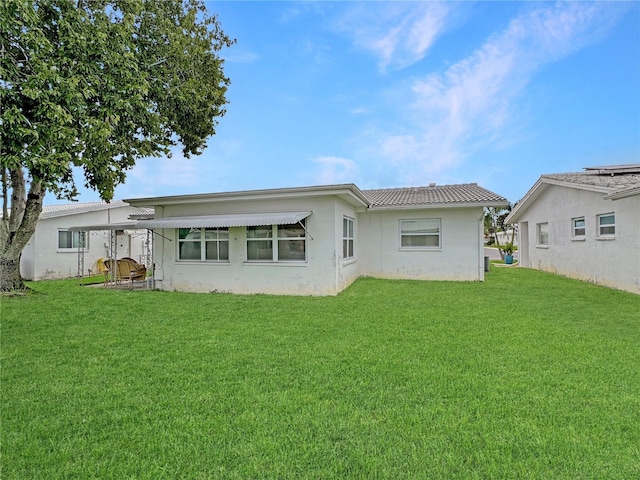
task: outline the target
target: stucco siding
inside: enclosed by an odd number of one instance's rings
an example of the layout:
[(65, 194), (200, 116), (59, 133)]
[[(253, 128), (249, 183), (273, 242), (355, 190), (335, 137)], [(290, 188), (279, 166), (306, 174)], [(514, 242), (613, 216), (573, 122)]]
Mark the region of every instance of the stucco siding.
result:
[(35, 258), (36, 244), (36, 240), (33, 235), (32, 237), (21, 253), (20, 264), (20, 272), (22, 277), (26, 280), (32, 281), (36, 278), (35, 271)]
[[(362, 259), (360, 269), (361, 274), (373, 277), (436, 280), (460, 280), (471, 281), (483, 279), (481, 249), (482, 241), (480, 235), (479, 222), (482, 217), (482, 208), (447, 208), (401, 211), (371, 211), (359, 215), (359, 240)], [(413, 219), (441, 219), (441, 248), (409, 250), (401, 248), (400, 243), (399, 221)]]
[(174, 205), (164, 208), (156, 208), (156, 218), (167, 217), (245, 213), (258, 213), (292, 211), (312, 211), (311, 215), (306, 219), (306, 261), (284, 262), (259, 262), (247, 260), (246, 227), (230, 227), (229, 232), (229, 260), (224, 262), (181, 261), (177, 259), (176, 229), (165, 229), (160, 232), (164, 237), (155, 240), (156, 284), (161, 289), (198, 292), (220, 291), (224, 292), (308, 295), (335, 295), (355, 278), (353, 270), (342, 268), (338, 247), (342, 241), (342, 212), (348, 213), (355, 218), (355, 212), (352, 206), (334, 197), (303, 197), (296, 201), (277, 199), (258, 202), (245, 200), (183, 205)]
[[(525, 266), (636, 293), (640, 293), (640, 213), (640, 195), (633, 196), (614, 201), (603, 199), (603, 193), (580, 189), (551, 185), (540, 196), (520, 217), (521, 224), (526, 222), (527, 227), (523, 233), (528, 236), (520, 253)], [(610, 213), (615, 213), (615, 235), (611, 237), (600, 236), (598, 232), (597, 216)], [(585, 225), (585, 237), (574, 238), (573, 234), (572, 219), (584, 217)], [(538, 225), (542, 223), (548, 223), (548, 245), (540, 245), (538, 239)]]

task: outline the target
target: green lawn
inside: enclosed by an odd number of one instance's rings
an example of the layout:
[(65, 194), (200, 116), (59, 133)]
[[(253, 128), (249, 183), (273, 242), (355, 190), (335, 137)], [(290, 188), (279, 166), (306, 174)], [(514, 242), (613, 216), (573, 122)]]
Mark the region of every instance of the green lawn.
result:
[(494, 267), (484, 283), (361, 280), (337, 297), (321, 298), (119, 291), (77, 286), (74, 281), (32, 283), (39, 294), (1, 299), (1, 479), (240, 479), (336, 478), (381, 479), (411, 478), (444, 479), (625, 479), (640, 478), (640, 297), (531, 270)]

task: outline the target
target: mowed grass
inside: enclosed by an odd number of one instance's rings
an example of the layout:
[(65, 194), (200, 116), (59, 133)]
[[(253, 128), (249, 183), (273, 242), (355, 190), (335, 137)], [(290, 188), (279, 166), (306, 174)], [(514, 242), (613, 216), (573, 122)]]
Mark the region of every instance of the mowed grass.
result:
[(363, 278), (337, 297), (324, 298), (116, 291), (78, 286), (73, 281), (32, 283), (38, 294), (1, 299), (2, 479), (259, 479), (318, 478), (394, 479), (409, 478), (628, 479), (640, 477), (640, 297), (531, 270), (494, 267), (484, 283), (391, 281)]

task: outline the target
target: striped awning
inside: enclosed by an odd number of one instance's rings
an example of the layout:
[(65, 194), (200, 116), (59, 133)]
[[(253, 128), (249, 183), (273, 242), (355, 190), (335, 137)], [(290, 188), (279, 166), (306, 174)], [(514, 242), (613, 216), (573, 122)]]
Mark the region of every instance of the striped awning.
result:
[(145, 220), (141, 220), (137, 222), (137, 228), (155, 229), (172, 228), (218, 228), (250, 226), (283, 225), (296, 224), (311, 215), (312, 212), (281, 212), (277, 213), (256, 213), (234, 214), (227, 214), (203, 216), (169, 217)]

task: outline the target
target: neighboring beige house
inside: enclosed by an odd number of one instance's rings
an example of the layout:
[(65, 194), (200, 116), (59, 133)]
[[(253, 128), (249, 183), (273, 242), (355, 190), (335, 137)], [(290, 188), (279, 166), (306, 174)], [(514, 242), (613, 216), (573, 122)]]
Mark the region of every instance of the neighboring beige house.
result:
[(475, 184), (370, 190), (361, 190), (353, 184), (335, 185), (132, 199), (125, 200), (133, 206), (155, 208), (155, 219), (137, 221), (137, 228), (154, 229), (154, 285), (159, 289), (200, 292), (221, 291), (225, 292), (312, 295), (335, 295), (363, 275), (385, 278), (480, 281), (484, 280), (483, 223), (484, 206), (508, 206), (506, 199)]
[[(60, 279), (83, 275), (87, 275), (89, 270), (99, 258), (108, 258), (114, 249), (119, 257), (128, 256), (140, 261), (146, 250), (147, 230), (135, 230), (135, 222), (129, 221), (129, 216), (141, 212), (138, 208), (132, 207), (121, 201), (114, 201), (108, 204), (100, 202), (44, 206), (38, 221), (35, 232), (23, 250), (20, 263), (21, 276), (27, 280)], [(101, 225), (99, 229), (93, 229), (82, 232), (70, 230), (71, 227)]]
[(519, 224), (519, 242), (520, 266), (547, 271), (640, 294), (640, 164), (585, 168), (585, 172), (542, 175), (521, 201), (514, 207), (505, 222)]

